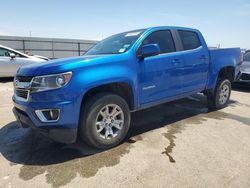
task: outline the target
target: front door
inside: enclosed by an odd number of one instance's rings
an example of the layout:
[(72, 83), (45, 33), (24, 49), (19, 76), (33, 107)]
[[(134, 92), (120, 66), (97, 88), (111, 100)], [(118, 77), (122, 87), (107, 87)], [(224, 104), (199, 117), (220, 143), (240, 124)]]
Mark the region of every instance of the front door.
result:
[(144, 58), (144, 59), (139, 62), (139, 77), (140, 99), (140, 104), (142, 105), (153, 102), (158, 101), (182, 94), (181, 72), (183, 64), (182, 55), (178, 52), (176, 50), (172, 35), (170, 30), (160, 30), (162, 31), (157, 31), (150, 34), (144, 41), (141, 45), (152, 44), (158, 44), (161, 51), (159, 55)]
[(11, 65), (11, 60), (12, 60), (9, 56), (9, 51), (3, 48), (0, 48), (0, 77), (3, 76), (10, 76), (11, 72), (10, 73)]
[[(0, 48), (0, 76), (14, 76), (19, 67), (23, 66), (24, 65), (29, 64), (30, 62), (29, 58), (27, 58), (23, 56), (22, 55), (9, 50), (4, 48)], [(11, 58), (10, 55), (11, 54), (15, 54), (15, 57)]]

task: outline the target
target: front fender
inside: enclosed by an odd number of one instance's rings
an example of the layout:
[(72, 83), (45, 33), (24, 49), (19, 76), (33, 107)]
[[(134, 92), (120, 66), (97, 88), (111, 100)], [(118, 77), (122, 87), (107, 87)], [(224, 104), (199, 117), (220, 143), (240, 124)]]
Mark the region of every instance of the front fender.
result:
[(134, 71), (130, 69), (128, 65), (124, 64), (120, 65), (119, 63), (115, 63), (111, 65), (109, 64), (96, 67), (87, 68), (82, 71), (78, 72), (75, 76), (75, 81), (77, 82), (76, 86), (80, 88), (79, 89), (82, 95), (81, 98), (83, 99), (84, 95), (90, 90), (96, 87), (98, 87), (104, 85), (115, 83), (126, 83), (130, 86), (133, 93), (133, 101), (136, 107), (138, 103), (137, 88), (137, 78), (135, 70)]

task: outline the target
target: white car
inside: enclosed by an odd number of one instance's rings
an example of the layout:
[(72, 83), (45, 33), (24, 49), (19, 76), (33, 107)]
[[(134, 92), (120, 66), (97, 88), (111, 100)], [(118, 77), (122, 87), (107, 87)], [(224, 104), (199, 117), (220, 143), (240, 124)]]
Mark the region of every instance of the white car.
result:
[(43, 62), (47, 60), (48, 60), (48, 58), (40, 56), (30, 56), (15, 50), (4, 46), (0, 45), (0, 77), (14, 77), (19, 67), (33, 63)]

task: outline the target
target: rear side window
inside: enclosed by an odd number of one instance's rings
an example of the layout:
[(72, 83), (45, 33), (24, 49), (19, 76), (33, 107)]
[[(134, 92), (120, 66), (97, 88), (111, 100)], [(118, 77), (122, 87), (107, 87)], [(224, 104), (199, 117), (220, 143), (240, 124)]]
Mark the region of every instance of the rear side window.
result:
[(163, 30), (161, 31), (157, 31), (152, 33), (143, 41), (142, 45), (151, 44), (158, 44), (160, 48), (160, 52), (161, 54), (165, 53), (169, 53), (177, 51), (176, 50), (173, 38), (171, 32), (168, 30)]
[(250, 63), (250, 52), (246, 52), (248, 53), (245, 53), (244, 57), (244, 61), (249, 61)]
[(199, 37), (196, 32), (189, 31), (179, 30), (178, 32), (180, 36), (182, 43), (184, 51), (185, 50), (190, 50), (195, 49), (201, 46), (201, 43)]

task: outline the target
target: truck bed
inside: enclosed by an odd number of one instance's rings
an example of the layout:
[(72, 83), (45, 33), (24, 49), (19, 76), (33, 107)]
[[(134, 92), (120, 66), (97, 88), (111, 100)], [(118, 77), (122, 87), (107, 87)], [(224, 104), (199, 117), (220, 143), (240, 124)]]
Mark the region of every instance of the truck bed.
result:
[(240, 56), (241, 52), (240, 48), (220, 48), (218, 49), (209, 49), (210, 57), (212, 63), (222, 63), (224, 64), (228, 62), (228, 63), (233, 61), (236, 66), (239, 62), (240, 64)]
[(234, 79), (234, 81), (239, 74), (240, 70), (241, 52), (240, 48), (221, 48), (219, 49), (209, 49), (211, 65), (211, 74), (212, 74), (217, 71), (220, 70), (220, 67), (233, 67), (235, 72)]

